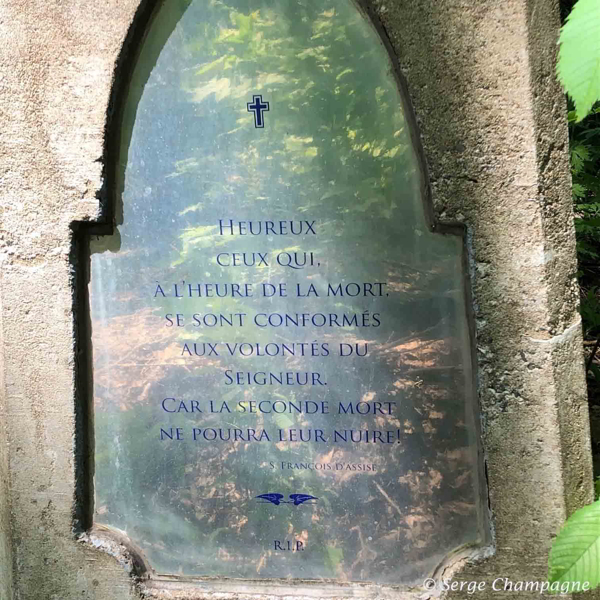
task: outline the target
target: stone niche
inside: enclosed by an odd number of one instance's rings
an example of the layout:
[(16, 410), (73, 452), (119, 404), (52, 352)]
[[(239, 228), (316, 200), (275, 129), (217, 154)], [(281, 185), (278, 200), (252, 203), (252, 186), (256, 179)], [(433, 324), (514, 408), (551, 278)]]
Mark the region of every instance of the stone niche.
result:
[(425, 214), (424, 173), (414, 141), (417, 137), (387, 50), (368, 16), (350, 0), (286, 2), (189, 1), (164, 4), (154, 16), (137, 58), (123, 111), (117, 187), (121, 210), (115, 234), (92, 241), (90, 291), (96, 452), (95, 457), (96, 522), (123, 530), (143, 552), (157, 575), (182, 575), (417, 585), (455, 554), (485, 545), (489, 538), (474, 386), (463, 236), (458, 232), (432, 232)]
[(5, 72), (1, 105), (9, 115), (0, 142), (9, 167), (3, 175), (0, 329), (0, 598), (105, 599), (151, 598), (223, 600), (429, 598), (448, 593), (441, 581), (479, 587), (478, 598), (497, 597), (500, 582), (544, 581), (551, 539), (568, 513), (593, 497), (576, 281), (564, 103), (553, 74), (559, 16), (547, 0), (388, 0), (186, 0), (55, 3), (31, 1), (0, 6)]

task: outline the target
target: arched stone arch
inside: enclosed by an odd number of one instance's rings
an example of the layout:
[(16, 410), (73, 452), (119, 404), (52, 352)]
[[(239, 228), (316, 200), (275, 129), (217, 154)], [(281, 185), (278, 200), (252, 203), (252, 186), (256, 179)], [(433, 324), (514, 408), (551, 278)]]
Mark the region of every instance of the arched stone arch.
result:
[[(122, 104), (115, 114), (108, 193), (114, 195), (116, 231), (92, 243), (91, 297), (96, 409), (96, 490), (98, 521), (127, 531), (133, 542), (143, 547), (158, 573), (258, 578), (285, 577), (411, 585), (431, 574), (456, 551), (484, 544), (487, 537), (473, 380), (461, 227), (432, 229), (427, 180), (414, 120), (385, 35), (373, 15), (348, 0), (288, 4), (233, 2), (209, 4), (185, 0), (162, 5), (151, 20), (126, 81)], [(277, 526), (255, 497), (288, 484), (298, 445), (285, 436), (301, 423), (311, 437), (298, 468), (311, 471), (292, 491), (317, 495), (324, 507), (308, 514), (327, 525), (307, 530), (306, 516), (294, 520), (295, 535), (310, 536), (312, 558), (295, 567), (271, 548)], [(245, 401), (267, 404), (276, 398), (292, 412), (317, 399), (318, 415), (303, 421), (286, 416), (247, 419)], [(278, 261), (289, 249), (306, 254), (311, 274), (307, 278)], [(345, 359), (341, 354), (361, 339), (370, 358)], [(370, 469), (361, 479), (334, 475), (338, 465)], [(255, 366), (246, 366), (244, 343), (254, 347)], [(273, 348), (269, 365), (260, 358), (260, 348)], [(249, 467), (239, 446), (245, 444), (255, 463)], [(266, 317), (277, 287), (277, 311)], [(308, 340), (316, 341), (317, 353), (305, 354)], [(205, 321), (199, 301), (219, 325)], [(251, 114), (252, 100), (269, 112)], [(313, 382), (303, 389), (296, 386), (301, 375)], [(224, 294), (219, 308), (206, 298)], [(353, 488), (358, 504), (345, 505)], [(387, 526), (376, 520), (388, 510)], [(202, 398), (193, 394), (201, 381)]]

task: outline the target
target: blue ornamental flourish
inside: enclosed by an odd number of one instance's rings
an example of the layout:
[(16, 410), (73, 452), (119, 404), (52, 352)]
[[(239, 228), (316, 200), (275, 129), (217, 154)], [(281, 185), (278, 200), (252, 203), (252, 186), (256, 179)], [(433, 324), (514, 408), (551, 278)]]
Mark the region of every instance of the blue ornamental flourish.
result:
[(255, 497), (263, 501), (260, 503), (270, 503), (278, 506), (282, 504), (293, 504), (294, 506), (298, 506), (307, 502), (313, 503), (313, 501), (318, 500), (318, 498), (308, 494), (303, 494), (295, 493), (288, 496), (291, 500), (283, 500), (284, 495), (279, 493), (265, 493)]

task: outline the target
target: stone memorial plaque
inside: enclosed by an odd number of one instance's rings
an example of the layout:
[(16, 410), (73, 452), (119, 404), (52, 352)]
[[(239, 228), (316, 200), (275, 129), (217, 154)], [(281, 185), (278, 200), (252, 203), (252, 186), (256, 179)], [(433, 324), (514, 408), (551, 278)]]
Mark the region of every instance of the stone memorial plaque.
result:
[(421, 171), (389, 56), (374, 26), (350, 0), (171, 0), (158, 11), (142, 44), (124, 108), (117, 197), (120, 203), (115, 234), (93, 239), (90, 292), (93, 351), (96, 521), (125, 531), (158, 573), (262, 579), (289, 578), (404, 584), (419, 582), (456, 549), (480, 543), (485, 536), (485, 508), (482, 502), (462, 237), (430, 232), (425, 218)]

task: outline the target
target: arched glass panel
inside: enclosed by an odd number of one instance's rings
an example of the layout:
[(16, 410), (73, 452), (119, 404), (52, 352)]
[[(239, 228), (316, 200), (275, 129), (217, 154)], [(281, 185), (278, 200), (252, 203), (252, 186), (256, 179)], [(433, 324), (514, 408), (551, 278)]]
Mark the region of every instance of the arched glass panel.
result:
[(403, 584), (418, 583), (454, 550), (483, 541), (484, 525), (461, 236), (432, 233), (426, 224), (420, 168), (391, 61), (373, 25), (350, 0), (168, 0), (152, 20), (134, 70), (124, 109), (118, 182), (120, 210), (114, 235), (93, 239), (90, 289), (94, 369), (96, 521), (125, 531), (159, 573), (255, 578), (294, 578)]

